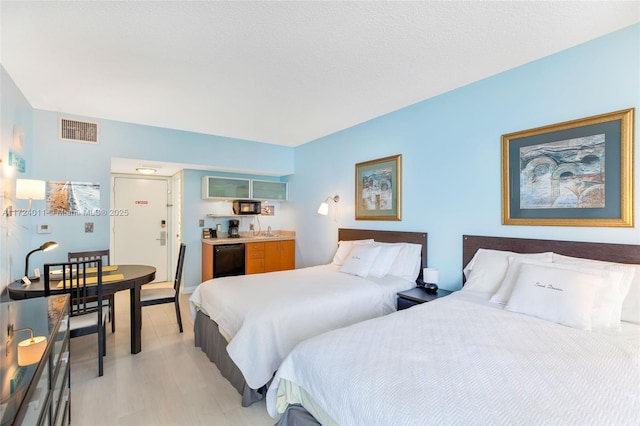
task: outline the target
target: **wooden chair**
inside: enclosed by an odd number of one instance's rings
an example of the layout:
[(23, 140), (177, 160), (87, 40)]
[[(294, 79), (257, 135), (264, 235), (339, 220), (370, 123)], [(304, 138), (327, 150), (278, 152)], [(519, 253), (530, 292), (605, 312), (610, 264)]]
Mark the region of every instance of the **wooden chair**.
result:
[[(102, 265), (102, 259), (96, 259), (89, 261), (85, 261), (54, 263), (44, 263), (44, 286), (45, 296), (49, 296), (52, 289), (71, 295), (69, 320), (70, 338), (98, 333), (98, 375), (103, 376), (103, 358), (106, 354), (106, 319), (108, 310), (103, 308)], [(97, 268), (97, 273), (89, 276), (88, 268)], [(60, 270), (60, 274), (51, 275), (51, 271)]]
[[(68, 252), (68, 261), (78, 261), (102, 259), (102, 266), (110, 265), (110, 250), (106, 249), (106, 250), (87, 251), (79, 252)], [(115, 294), (110, 294), (103, 297), (108, 300), (109, 308), (109, 320), (111, 323), (111, 329), (112, 333), (115, 332)]]
[(180, 333), (183, 332), (179, 303), (179, 294), (182, 277), (183, 267), (186, 248), (185, 244), (181, 242), (179, 253), (174, 283), (168, 282), (155, 283), (143, 286), (141, 290), (141, 306), (149, 306), (168, 303), (174, 303)]

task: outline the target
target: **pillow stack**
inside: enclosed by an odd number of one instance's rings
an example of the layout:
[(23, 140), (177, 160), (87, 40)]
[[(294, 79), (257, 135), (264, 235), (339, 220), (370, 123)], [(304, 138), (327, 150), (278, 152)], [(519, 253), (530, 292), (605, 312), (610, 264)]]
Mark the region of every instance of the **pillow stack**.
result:
[(363, 277), (374, 277), (379, 278), (389, 275), (396, 276), (414, 282), (418, 276), (421, 265), (421, 245), (409, 243), (383, 243), (370, 240), (340, 241), (333, 259), (332, 264), (340, 266), (340, 271), (346, 273)]
[(620, 321), (640, 322), (640, 301), (636, 300), (640, 294), (640, 265), (629, 265), (563, 256), (553, 253), (522, 254), (506, 251), (480, 249), (465, 268), (465, 274), (468, 278), (464, 290), (476, 291), (491, 295), (490, 301), (505, 306), (505, 310), (530, 315), (549, 321), (584, 330), (620, 328)]

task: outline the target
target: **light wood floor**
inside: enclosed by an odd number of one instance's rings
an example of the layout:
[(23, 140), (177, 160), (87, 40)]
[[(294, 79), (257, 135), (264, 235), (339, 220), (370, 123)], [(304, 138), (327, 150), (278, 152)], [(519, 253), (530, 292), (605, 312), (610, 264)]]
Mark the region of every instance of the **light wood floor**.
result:
[(267, 415), (264, 400), (246, 408), (241, 407), (239, 394), (220, 374), (215, 365), (211, 363), (201, 349), (194, 346), (193, 321), (189, 308), (187, 295), (181, 296), (181, 308), (184, 332), (179, 334), (173, 305), (167, 304), (143, 308), (142, 352), (136, 355), (130, 354), (129, 301), (129, 292), (119, 292), (116, 297), (116, 332), (112, 334), (108, 324), (107, 341), (107, 355), (104, 359), (104, 376), (97, 377), (97, 335), (79, 337), (71, 340), (71, 425), (238, 425), (273, 425), (276, 421)]

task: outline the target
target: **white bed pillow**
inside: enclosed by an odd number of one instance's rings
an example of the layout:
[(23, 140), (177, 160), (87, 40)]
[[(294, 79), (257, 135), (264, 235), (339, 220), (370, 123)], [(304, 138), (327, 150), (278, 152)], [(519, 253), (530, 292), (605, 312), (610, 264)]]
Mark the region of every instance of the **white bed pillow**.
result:
[(507, 256), (508, 266), (503, 280), (497, 291), (491, 297), (490, 301), (494, 303), (503, 304), (503, 305), (507, 303), (517, 280), (520, 270), (520, 265), (527, 263), (538, 265), (551, 264), (553, 259), (549, 258), (534, 259), (527, 257), (509, 255)]
[(505, 310), (533, 316), (549, 321), (575, 328), (585, 330), (591, 330), (592, 325), (591, 316), (596, 295), (605, 285), (606, 278), (602, 275), (591, 274), (541, 265), (527, 264), (522, 264), (511, 296)]
[(626, 277), (623, 271), (609, 270), (602, 268), (588, 268), (579, 264), (563, 264), (509, 256), (509, 266), (502, 284), (499, 289), (491, 298), (491, 302), (506, 304), (509, 300), (513, 289), (519, 277), (521, 265), (529, 264), (548, 268), (580, 272), (588, 274), (602, 276), (605, 280), (605, 285), (596, 292), (593, 309), (591, 315), (592, 328), (620, 328), (620, 315), (622, 308), (622, 300), (620, 289)]
[(387, 274), (397, 276), (412, 282), (416, 280), (419, 274), (421, 265), (421, 255), (422, 247), (420, 244), (410, 243), (397, 243), (401, 245), (401, 249)]
[(622, 306), (620, 320), (640, 324), (640, 265), (600, 261), (582, 258), (571, 257), (553, 253), (553, 262), (559, 264), (575, 264), (582, 265), (589, 268), (623, 271), (624, 276), (619, 289), (622, 300)]
[(508, 257), (511, 256), (535, 259), (547, 259), (551, 260), (552, 256), (551, 252), (529, 254), (517, 253), (509, 251), (504, 251), (480, 248), (475, 254), (471, 262), (471, 268), (468, 279), (463, 287), (463, 290), (472, 290), (478, 292), (494, 294), (497, 291), (505, 277), (508, 266)]
[(338, 241), (338, 247), (332, 261), (332, 264), (342, 266), (347, 258), (351, 250), (354, 245), (372, 245), (375, 241), (372, 239), (367, 239), (363, 240), (356, 240)]
[(366, 277), (369, 273), (376, 258), (379, 253), (381, 248), (380, 246), (366, 245), (355, 244), (351, 250), (347, 258), (341, 268), (340, 271), (348, 274)]
[(380, 247), (380, 250), (375, 260), (369, 273), (370, 276), (381, 278), (389, 273), (394, 262), (402, 248), (402, 244), (392, 243), (381, 243), (375, 242), (374, 245)]

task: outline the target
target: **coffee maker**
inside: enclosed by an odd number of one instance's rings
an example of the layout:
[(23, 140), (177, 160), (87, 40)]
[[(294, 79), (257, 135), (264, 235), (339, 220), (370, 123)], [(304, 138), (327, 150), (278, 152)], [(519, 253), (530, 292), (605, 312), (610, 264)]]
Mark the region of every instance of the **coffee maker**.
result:
[(229, 225), (228, 234), (229, 238), (238, 238), (240, 237), (239, 232), (239, 220), (233, 219), (229, 221)]

